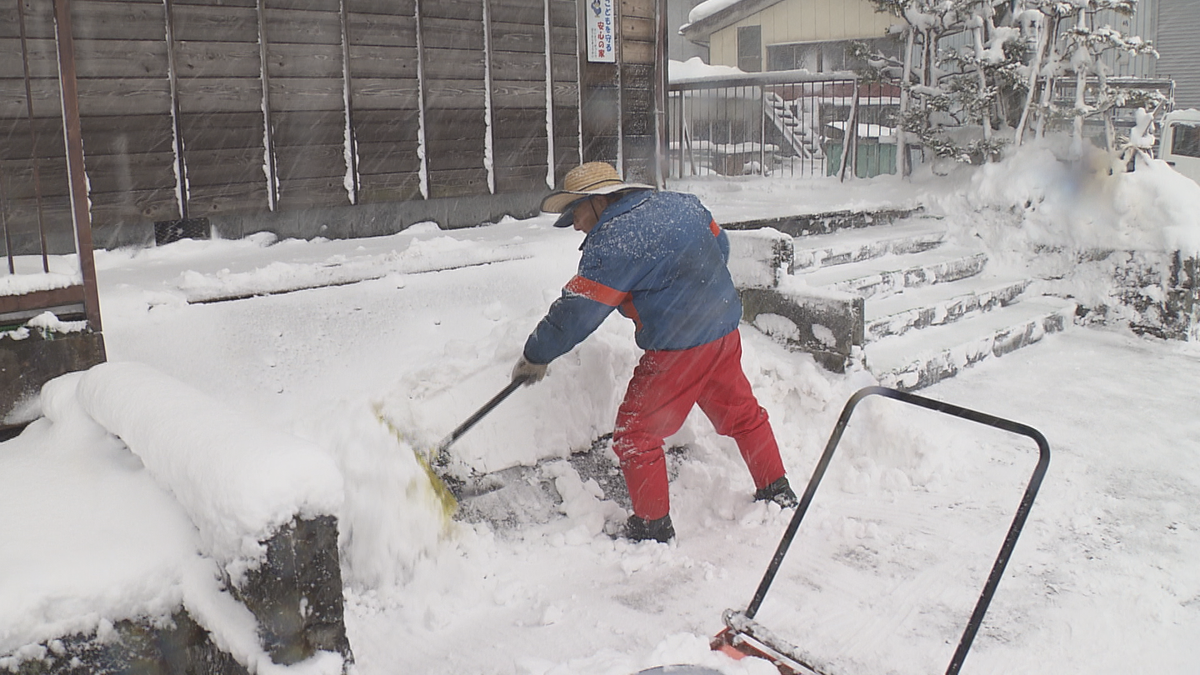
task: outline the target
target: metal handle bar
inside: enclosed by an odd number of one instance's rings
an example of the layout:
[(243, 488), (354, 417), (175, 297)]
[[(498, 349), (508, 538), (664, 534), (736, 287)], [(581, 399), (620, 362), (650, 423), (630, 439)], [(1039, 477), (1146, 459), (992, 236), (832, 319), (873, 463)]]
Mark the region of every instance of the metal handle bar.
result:
[(875, 386), (859, 389), (847, 402), (782, 539), (750, 604), (743, 614), (751, 620), (757, 613), (822, 479), (854, 409), (861, 400), (872, 395), (882, 396), (1031, 438), (1039, 447), (1039, 459), (982, 592), (947, 670), (947, 675), (957, 675), (976, 635), (1008, 562), (1048, 467), (1050, 456), (1049, 443), (1040, 432), (1027, 425), (962, 407), (885, 387)]

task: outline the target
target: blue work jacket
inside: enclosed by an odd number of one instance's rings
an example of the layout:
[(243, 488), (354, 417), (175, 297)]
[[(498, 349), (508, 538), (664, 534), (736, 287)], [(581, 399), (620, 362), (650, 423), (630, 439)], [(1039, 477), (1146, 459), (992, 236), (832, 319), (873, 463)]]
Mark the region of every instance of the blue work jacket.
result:
[(686, 193), (643, 191), (630, 192), (608, 206), (583, 242), (578, 274), (572, 278), (527, 340), (523, 354), (530, 363), (546, 364), (568, 351), (592, 333), (615, 308), (636, 323), (636, 344), (644, 350), (683, 350), (723, 337), (737, 327), (743, 310), (728, 270), (729, 238), (696, 197)]

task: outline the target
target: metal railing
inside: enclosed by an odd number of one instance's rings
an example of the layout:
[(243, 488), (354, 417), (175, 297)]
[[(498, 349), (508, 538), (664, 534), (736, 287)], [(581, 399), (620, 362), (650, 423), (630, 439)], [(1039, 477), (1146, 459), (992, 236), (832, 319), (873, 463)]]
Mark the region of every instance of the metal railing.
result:
[(842, 167), (855, 167), (853, 174), (862, 177), (895, 172), (896, 143), (895, 120), (899, 102), (899, 87), (890, 84), (861, 82), (853, 72), (813, 74), (807, 71), (783, 71), (725, 77), (674, 81), (668, 85), (668, 163), (671, 178), (716, 174), (728, 176), (739, 175), (799, 176), (852, 175)]

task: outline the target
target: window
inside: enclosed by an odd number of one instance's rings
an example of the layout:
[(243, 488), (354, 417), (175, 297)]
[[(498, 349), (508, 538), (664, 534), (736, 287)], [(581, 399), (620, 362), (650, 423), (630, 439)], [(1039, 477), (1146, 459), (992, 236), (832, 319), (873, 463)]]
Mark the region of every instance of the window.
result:
[[(773, 44), (767, 46), (768, 69), (772, 71), (798, 69), (805, 69), (815, 73), (851, 70), (863, 64), (857, 62), (847, 54), (847, 49), (852, 41), (828, 41), (826, 42)], [(878, 50), (889, 56), (898, 57), (901, 45), (894, 38), (879, 38), (853, 41), (866, 43), (871, 50)]]
[(768, 69), (772, 71), (803, 69), (812, 72), (823, 72), (825, 58), (820, 44), (811, 43), (807, 44), (795, 44), (767, 45)]
[(1172, 125), (1171, 154), (1190, 157), (1200, 158), (1200, 125), (1176, 123)]
[(737, 67), (746, 72), (762, 72), (762, 53), (761, 26), (743, 26), (737, 29)]

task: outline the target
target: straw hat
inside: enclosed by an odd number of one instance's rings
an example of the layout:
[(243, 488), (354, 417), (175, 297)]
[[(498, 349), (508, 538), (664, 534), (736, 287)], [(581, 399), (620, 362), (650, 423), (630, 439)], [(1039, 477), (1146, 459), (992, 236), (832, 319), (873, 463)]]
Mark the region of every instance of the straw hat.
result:
[(553, 192), (542, 201), (541, 209), (546, 212), (565, 214), (555, 223), (555, 227), (566, 227), (572, 224), (573, 218), (567, 207), (579, 198), (597, 195), (606, 195), (629, 189), (654, 189), (649, 185), (624, 182), (614, 167), (606, 162), (589, 162), (574, 168), (565, 176), (562, 189)]

